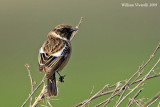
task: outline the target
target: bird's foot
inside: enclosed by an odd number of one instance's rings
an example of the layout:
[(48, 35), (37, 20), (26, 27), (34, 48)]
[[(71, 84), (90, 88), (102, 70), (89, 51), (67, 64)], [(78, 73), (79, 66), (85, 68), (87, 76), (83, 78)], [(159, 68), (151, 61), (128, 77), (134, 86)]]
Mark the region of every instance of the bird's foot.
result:
[(60, 76), (59, 79), (60, 82), (64, 82), (64, 80), (65, 74), (64, 76)]
[(64, 77), (67, 75), (62, 76), (57, 72), (59, 75), (59, 80), (60, 82), (64, 82)]

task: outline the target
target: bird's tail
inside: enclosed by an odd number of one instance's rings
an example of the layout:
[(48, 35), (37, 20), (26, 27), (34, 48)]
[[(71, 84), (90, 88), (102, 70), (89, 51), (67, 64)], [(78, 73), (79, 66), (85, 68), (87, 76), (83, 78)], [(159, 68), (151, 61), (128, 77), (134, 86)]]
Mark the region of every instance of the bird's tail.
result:
[(53, 78), (48, 79), (47, 84), (48, 84), (47, 89), (48, 94), (49, 98), (51, 96), (57, 96), (58, 92), (56, 83), (56, 79), (55, 72), (52, 77)]

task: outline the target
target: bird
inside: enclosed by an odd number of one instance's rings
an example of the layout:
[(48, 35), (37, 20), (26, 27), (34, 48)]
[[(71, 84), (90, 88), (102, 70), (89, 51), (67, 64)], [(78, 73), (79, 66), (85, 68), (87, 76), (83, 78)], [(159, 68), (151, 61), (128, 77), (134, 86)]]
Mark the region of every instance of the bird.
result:
[(63, 80), (65, 76), (61, 76), (59, 73), (65, 66), (68, 62), (70, 58), (72, 49), (70, 39), (71, 37), (73, 32), (78, 30), (78, 28), (72, 28), (72, 26), (67, 24), (61, 24), (59, 25), (58, 25), (52, 30), (48, 33), (47, 38), (44, 42), (39, 51), (38, 58), (39, 71), (41, 72), (44, 71), (46, 75), (47, 81), (47, 92), (49, 97), (53, 96), (57, 96), (58, 92), (56, 82), (56, 74), (58, 73), (60, 77), (59, 76), (59, 81), (62, 82), (64, 82), (64, 80)]

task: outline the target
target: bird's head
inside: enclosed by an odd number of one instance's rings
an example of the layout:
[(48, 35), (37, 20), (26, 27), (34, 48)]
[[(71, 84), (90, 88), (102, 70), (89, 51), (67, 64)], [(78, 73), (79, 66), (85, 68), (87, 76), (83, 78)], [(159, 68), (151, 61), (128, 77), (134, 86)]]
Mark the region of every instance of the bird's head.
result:
[(70, 40), (70, 38), (73, 32), (79, 30), (76, 28), (71, 28), (73, 27), (67, 24), (61, 24), (57, 26), (52, 30), (56, 33), (56, 34), (63, 38), (67, 38), (65, 39)]

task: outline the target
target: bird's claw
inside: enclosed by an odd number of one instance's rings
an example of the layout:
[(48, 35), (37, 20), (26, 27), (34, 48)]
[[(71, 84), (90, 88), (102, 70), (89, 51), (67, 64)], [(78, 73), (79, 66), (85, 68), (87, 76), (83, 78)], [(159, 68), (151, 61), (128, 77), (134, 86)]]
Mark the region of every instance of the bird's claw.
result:
[(60, 76), (59, 79), (60, 82), (64, 82), (64, 78), (66, 75), (62, 76)]

